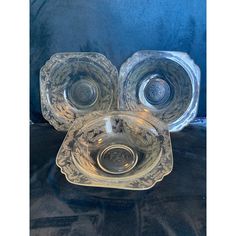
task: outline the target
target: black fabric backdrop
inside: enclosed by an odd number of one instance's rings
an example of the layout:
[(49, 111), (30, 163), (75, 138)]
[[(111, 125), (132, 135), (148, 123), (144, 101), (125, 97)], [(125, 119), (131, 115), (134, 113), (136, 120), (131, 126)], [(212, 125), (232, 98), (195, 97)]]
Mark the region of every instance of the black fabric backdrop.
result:
[(63, 140), (65, 133), (57, 131), (47, 124), (33, 124), (31, 128), (31, 228), (31, 236), (98, 236), (206, 236), (206, 175), (205, 170), (206, 166), (205, 151), (206, 146), (205, 139), (205, 128), (200, 125), (193, 125), (189, 126), (180, 132), (171, 134), (174, 160), (174, 167), (172, 172), (159, 183), (149, 190), (143, 191), (134, 191), (86, 187), (78, 186), (70, 184), (60, 172), (59, 168), (55, 165), (55, 158), (58, 150)]
[(200, 67), (202, 76), (201, 79), (201, 90), (198, 117), (206, 117), (206, 39), (205, 0), (112, 0), (32, 0), (30, 14), (30, 46), (31, 50), (30, 61), (30, 96), (31, 120), (34, 122), (45, 122), (41, 114), (39, 87), (39, 70), (50, 57), (52, 55), (58, 52), (91, 51), (99, 52), (105, 55), (118, 69), (122, 63), (136, 51), (145, 49), (156, 50), (182, 51), (188, 53)]

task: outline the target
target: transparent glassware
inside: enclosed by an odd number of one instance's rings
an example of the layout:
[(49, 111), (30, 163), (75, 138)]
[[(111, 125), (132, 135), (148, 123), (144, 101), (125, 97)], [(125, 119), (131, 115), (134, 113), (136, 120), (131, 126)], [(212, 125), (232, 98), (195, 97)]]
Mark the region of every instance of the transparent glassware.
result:
[(142, 190), (150, 188), (163, 179), (163, 177), (169, 174), (173, 167), (173, 160), (171, 144), (168, 128), (163, 122), (146, 112), (112, 111), (111, 112), (97, 111), (76, 119), (69, 130), (57, 155), (56, 160), (57, 165), (70, 183), (79, 185), (123, 189), (138, 190)]
[(118, 74), (117, 70), (105, 56), (101, 54), (93, 52), (76, 52), (74, 53), (58, 53), (53, 55), (40, 70), (40, 82), (41, 104), (42, 113), (45, 119), (56, 129), (62, 131), (67, 131), (75, 119), (92, 111), (101, 110), (107, 111), (115, 109), (117, 105), (117, 80)]
[(134, 111), (148, 111), (168, 124), (169, 130), (173, 132), (179, 131), (191, 122), (195, 117), (197, 113), (200, 87), (200, 69), (186, 53), (180, 52), (156, 51), (139, 51), (132, 55), (120, 68), (118, 81), (119, 85), (119, 109)]

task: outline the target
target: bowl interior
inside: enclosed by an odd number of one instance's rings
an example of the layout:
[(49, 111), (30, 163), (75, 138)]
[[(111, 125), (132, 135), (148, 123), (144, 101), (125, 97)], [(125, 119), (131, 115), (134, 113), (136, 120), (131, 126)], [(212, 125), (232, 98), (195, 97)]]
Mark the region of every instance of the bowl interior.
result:
[(123, 101), (120, 102), (130, 110), (134, 110), (139, 111), (147, 108), (165, 122), (170, 124), (175, 121), (185, 113), (189, 106), (192, 98), (192, 86), (189, 74), (180, 64), (171, 59), (151, 56), (147, 59), (141, 60), (132, 67), (123, 68), (124, 70), (128, 70), (123, 85), (124, 96), (122, 96)]
[(98, 117), (86, 122), (84, 126), (80, 129), (75, 131), (74, 135), (75, 139), (70, 144), (72, 152), (71, 154), (74, 163), (81, 172), (85, 175), (95, 179), (114, 180), (128, 178), (135, 178), (144, 175), (156, 166), (160, 159), (162, 148), (163, 137), (152, 124), (144, 119), (134, 115), (120, 114), (108, 115)]
[[(70, 106), (76, 110), (84, 110), (105, 109), (105, 106), (109, 106), (113, 98), (113, 84), (105, 81), (110, 81), (109, 77), (104, 70), (100, 65), (90, 61), (84, 59), (73, 57), (75, 58), (69, 58), (64, 61), (64, 63), (58, 63), (57, 65), (53, 66), (50, 73), (51, 83), (47, 90), (51, 101), (57, 100), (55, 101), (58, 103), (64, 102), (65, 109)], [(56, 107), (54, 107), (55, 111), (57, 111)]]

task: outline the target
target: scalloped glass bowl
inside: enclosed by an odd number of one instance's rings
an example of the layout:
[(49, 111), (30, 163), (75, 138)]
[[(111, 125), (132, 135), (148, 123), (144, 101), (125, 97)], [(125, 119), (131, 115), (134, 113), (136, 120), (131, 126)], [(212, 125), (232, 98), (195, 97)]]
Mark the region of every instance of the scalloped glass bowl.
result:
[(200, 84), (200, 71), (198, 67), (186, 53), (179, 52), (157, 51), (138, 51), (125, 62), (122, 65), (120, 69), (118, 82), (119, 84), (119, 109), (134, 111), (139, 111), (148, 110), (155, 116), (167, 123), (170, 131), (173, 132), (179, 131), (191, 122), (195, 117), (197, 113)]
[(116, 108), (117, 100), (117, 90), (116, 88), (118, 73), (116, 69), (112, 64), (104, 55), (93, 52), (78, 52), (74, 53), (60, 53), (54, 54), (41, 69), (40, 76), (41, 107), (44, 118), (58, 130), (63, 131), (67, 131), (75, 119), (92, 111), (99, 110), (109, 111)]
[(163, 177), (171, 172), (173, 165), (173, 161), (171, 145), (168, 129), (164, 123), (150, 115), (148, 112), (112, 111), (114, 112), (93, 112), (77, 119), (75, 121), (68, 132), (64, 141), (57, 155), (56, 162), (69, 182), (80, 185), (136, 190), (141, 190), (150, 188), (158, 182), (162, 180)]

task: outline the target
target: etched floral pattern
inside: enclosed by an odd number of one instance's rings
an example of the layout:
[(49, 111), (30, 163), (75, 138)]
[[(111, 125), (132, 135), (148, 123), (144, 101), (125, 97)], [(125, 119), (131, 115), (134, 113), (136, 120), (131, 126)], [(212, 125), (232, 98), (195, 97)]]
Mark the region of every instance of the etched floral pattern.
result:
[[(66, 177), (68, 181), (74, 184), (90, 186), (116, 188), (124, 189), (141, 190), (147, 189), (151, 187), (156, 183), (162, 180), (163, 177), (171, 172), (173, 165), (173, 161), (171, 145), (169, 133), (166, 125), (149, 114), (140, 112), (122, 112), (114, 111), (109, 113), (101, 112), (93, 112), (77, 119), (75, 121), (68, 132), (66, 137), (58, 153), (56, 160), (56, 164), (60, 167), (61, 171)], [(132, 139), (136, 148), (142, 144), (141, 148), (146, 149), (144, 164), (138, 164), (135, 168), (119, 177), (107, 174), (98, 168), (94, 159), (91, 154), (95, 146), (100, 150), (99, 141), (112, 133), (119, 136), (123, 134), (122, 138), (126, 136), (127, 140)], [(100, 124), (100, 119), (109, 120), (112, 130), (104, 125), (96, 127), (96, 123)], [(138, 126), (136, 125), (140, 122), (143, 123)], [(138, 127), (144, 127), (140, 130)]]
[[(116, 108), (117, 98), (117, 90), (116, 86), (118, 74), (116, 69), (106, 57), (98, 53), (77, 52), (79, 53), (59, 53), (52, 56), (41, 69), (40, 74), (41, 110), (42, 108), (42, 113), (45, 119), (58, 130), (67, 131), (75, 119), (86, 114), (91, 111), (100, 110), (108, 111)], [(69, 101), (67, 94), (67, 90), (72, 82), (79, 79), (90, 80), (98, 87), (97, 101), (91, 106), (78, 107)]]
[[(186, 53), (179, 52), (157, 51), (147, 51), (138, 51), (124, 63), (123, 63), (119, 72), (119, 80), (118, 78), (119, 88), (118, 92), (119, 96), (119, 109), (134, 111), (139, 111), (148, 110), (155, 116), (167, 123), (170, 131), (175, 132), (180, 130), (192, 121), (196, 117), (197, 112), (200, 84), (200, 69)], [(144, 90), (141, 85), (147, 78), (153, 75), (158, 75), (167, 83), (171, 91), (171, 95), (169, 101), (164, 105), (160, 106), (151, 104), (147, 100), (143, 103), (140, 97), (140, 90)]]

